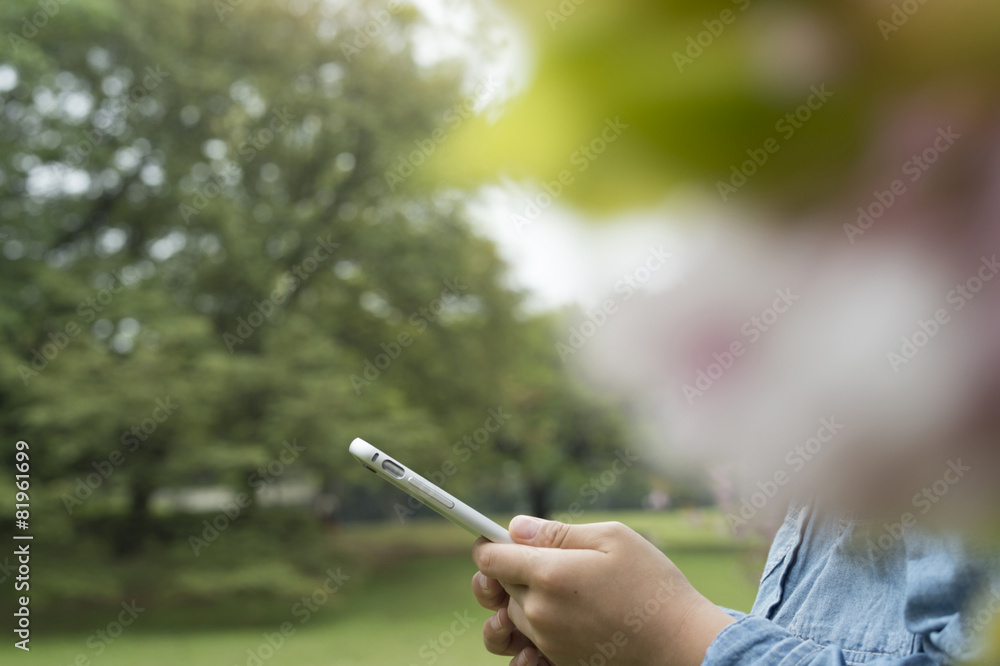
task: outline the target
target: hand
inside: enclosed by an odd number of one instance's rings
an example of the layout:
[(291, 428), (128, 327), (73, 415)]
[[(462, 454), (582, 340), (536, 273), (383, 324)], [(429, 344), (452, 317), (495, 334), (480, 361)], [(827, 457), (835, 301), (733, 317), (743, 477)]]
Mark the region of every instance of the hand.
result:
[(497, 544), (481, 539), (474, 546), (473, 557), (480, 571), (473, 579), (473, 587), (480, 604), (498, 613), (484, 624), (484, 644), (495, 654), (517, 655), (511, 663), (520, 666), (542, 663), (539, 652), (553, 665), (589, 664), (598, 654), (620, 666), (663, 664), (671, 666), (699, 666), (710, 643), (733, 619), (697, 592), (678, 569), (666, 556), (635, 532), (618, 522), (574, 526), (519, 515), (511, 522), (510, 533), (516, 545)]
[(497, 580), (477, 572), (472, 578), (472, 587), (474, 595), (481, 606), (497, 612), (483, 624), (483, 640), (488, 651), (494, 654), (512, 656), (511, 666), (546, 666), (550, 663), (541, 656), (537, 648), (510, 620), (508, 606), (509, 595)]

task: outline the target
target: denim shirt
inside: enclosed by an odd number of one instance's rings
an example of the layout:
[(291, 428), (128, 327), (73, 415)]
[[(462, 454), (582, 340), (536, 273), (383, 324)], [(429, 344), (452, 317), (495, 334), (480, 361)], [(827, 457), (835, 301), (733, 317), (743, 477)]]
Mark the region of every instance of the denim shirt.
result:
[(954, 663), (974, 656), (969, 646), (972, 641), (971, 603), (989, 590), (989, 569), (968, 555), (959, 540), (935, 537), (907, 528), (869, 524), (861, 521), (821, 517), (809, 507), (792, 506), (772, 545), (751, 614), (732, 613), (737, 621), (722, 631), (707, 651), (702, 666), (841, 666), (849, 663), (876, 666), (937, 666)]

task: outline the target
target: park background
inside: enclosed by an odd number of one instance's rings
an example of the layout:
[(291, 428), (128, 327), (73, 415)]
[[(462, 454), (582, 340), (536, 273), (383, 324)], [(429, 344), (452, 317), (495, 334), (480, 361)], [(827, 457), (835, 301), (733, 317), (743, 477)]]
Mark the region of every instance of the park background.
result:
[[(887, 36), (875, 10), (827, 3), (787, 11), (767, 2), (751, 22), (747, 2), (511, 3), (272, 0), (76, 0), (14, 1), (0, 8), (0, 251), (0, 435), (4, 441), (0, 507), (13, 515), (15, 441), (31, 445), (32, 651), (3, 658), (25, 664), (500, 664), (482, 650), (478, 626), (487, 616), (469, 594), (471, 538), (368, 474), (347, 455), (348, 442), (361, 435), (503, 523), (518, 511), (583, 522), (622, 519), (663, 549), (707, 597), (748, 611), (766, 551), (766, 532), (735, 530), (725, 514), (734, 500), (725, 481), (698, 467), (647, 465), (637, 443), (651, 438), (626, 402), (573, 364), (602, 318), (588, 302), (548, 302), (518, 277), (509, 239), (544, 245), (555, 263), (565, 251), (541, 230), (548, 215), (611, 226), (631, 206), (681, 220), (698, 184), (708, 187), (814, 84), (781, 67), (766, 96), (741, 56), (745, 36), (769, 16), (807, 45), (817, 23), (866, 27), (851, 48), (873, 52)], [(747, 210), (765, 201), (785, 213), (804, 210), (847, 177), (864, 140), (865, 102), (927, 66), (918, 51), (937, 15), (927, 8), (897, 48), (906, 55), (858, 68), (845, 93), (847, 112), (821, 114), (740, 192)], [(142, 609), (125, 628), (116, 626), (123, 606)], [(648, 259), (644, 247), (625, 262), (634, 269)], [(623, 471), (614, 462), (635, 452), (640, 460)], [(957, 64), (979, 63), (980, 53), (958, 53)], [(3, 599), (13, 599), (11, 573), (5, 568)], [(603, 136), (600, 155), (578, 151)], [(16, 528), (4, 518), (5, 542)]]

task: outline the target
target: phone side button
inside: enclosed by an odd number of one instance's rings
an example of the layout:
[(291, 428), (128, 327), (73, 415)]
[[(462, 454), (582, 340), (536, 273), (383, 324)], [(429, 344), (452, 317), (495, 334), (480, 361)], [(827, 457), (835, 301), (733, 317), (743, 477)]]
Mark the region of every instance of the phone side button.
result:
[(443, 495), (435, 488), (415, 477), (411, 476), (406, 480), (413, 486), (423, 494), (428, 497), (450, 509), (455, 507), (455, 503)]

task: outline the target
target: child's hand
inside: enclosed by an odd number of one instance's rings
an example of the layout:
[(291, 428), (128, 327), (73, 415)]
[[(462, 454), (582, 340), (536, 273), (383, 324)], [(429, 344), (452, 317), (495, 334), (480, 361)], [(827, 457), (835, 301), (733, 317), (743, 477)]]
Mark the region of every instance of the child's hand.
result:
[(537, 663), (539, 650), (553, 665), (589, 663), (597, 654), (621, 666), (657, 663), (680, 666), (699, 666), (710, 643), (733, 619), (698, 593), (667, 557), (634, 531), (617, 522), (572, 526), (518, 515), (510, 524), (510, 533), (517, 545), (495, 544), (480, 538), (474, 546), (473, 557), (480, 570), (473, 578), (473, 590), (480, 604), (498, 613), (484, 624), (484, 642), (489, 652), (513, 656), (516, 666)]

